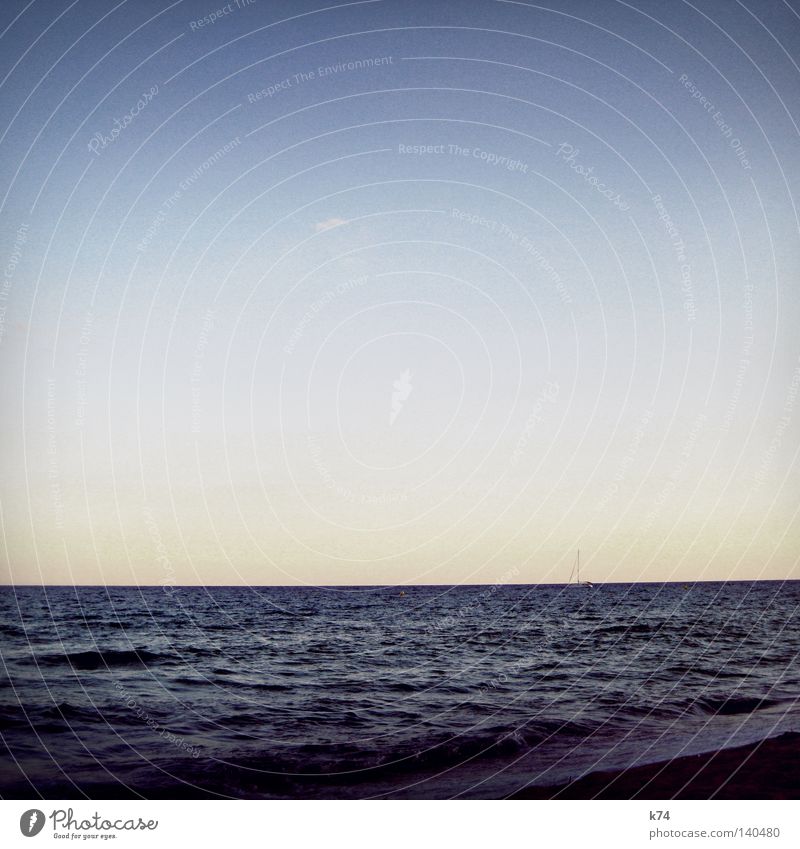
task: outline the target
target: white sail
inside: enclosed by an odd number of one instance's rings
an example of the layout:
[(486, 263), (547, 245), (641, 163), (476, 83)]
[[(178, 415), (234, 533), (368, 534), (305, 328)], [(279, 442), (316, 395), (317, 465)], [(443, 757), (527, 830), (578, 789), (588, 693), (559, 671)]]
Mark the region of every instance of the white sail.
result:
[[(594, 585), (589, 581), (581, 581), (580, 574), (580, 549), (577, 550), (576, 560), (573, 565), (573, 569), (570, 576), (569, 584), (576, 586), (591, 587)], [(573, 585), (573, 576), (575, 576), (575, 581)]]

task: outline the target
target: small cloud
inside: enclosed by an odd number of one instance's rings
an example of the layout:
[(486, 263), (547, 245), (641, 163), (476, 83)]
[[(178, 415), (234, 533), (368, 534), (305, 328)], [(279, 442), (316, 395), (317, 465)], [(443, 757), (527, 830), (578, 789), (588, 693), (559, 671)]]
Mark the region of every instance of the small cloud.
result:
[(319, 222), (314, 225), (316, 232), (322, 232), (326, 230), (334, 228), (341, 225), (349, 223), (348, 220), (337, 217), (333, 217), (320, 222)]
[(411, 382), (412, 375), (410, 369), (405, 369), (397, 380), (392, 383), (394, 391), (391, 396), (390, 425), (393, 425), (405, 402), (409, 397), (413, 389)]

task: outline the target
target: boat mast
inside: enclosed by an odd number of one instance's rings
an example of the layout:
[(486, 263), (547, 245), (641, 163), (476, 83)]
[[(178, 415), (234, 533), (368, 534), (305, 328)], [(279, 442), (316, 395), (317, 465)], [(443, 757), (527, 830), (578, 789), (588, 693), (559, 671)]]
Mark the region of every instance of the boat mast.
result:
[(577, 583), (580, 584), (580, 549), (578, 549), (577, 556)]

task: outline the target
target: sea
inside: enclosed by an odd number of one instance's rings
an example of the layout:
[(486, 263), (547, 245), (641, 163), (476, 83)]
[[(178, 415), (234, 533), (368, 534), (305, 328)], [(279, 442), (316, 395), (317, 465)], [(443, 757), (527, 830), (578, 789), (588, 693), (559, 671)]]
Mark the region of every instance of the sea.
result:
[(800, 582), (642, 583), (638, 584), (358, 587), (0, 587), (0, 796), (7, 798), (506, 798), (528, 785), (554, 786), (597, 770), (610, 770), (753, 742), (800, 728)]

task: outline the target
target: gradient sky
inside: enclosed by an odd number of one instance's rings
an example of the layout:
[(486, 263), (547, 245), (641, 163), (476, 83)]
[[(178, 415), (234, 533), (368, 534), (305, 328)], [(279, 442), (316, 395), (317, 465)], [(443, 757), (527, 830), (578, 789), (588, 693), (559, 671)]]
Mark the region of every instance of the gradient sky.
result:
[(585, 576), (598, 581), (797, 578), (800, 379), (798, 223), (800, 19), (796, 5), (779, 2), (478, 2), (232, 2), (216, 21), (197, 25), (221, 6), (202, 2), (63, 2), (3, 3), (0, 12), (2, 282), (0, 306), (2, 580), (23, 583), (353, 584), (563, 581), (580, 546)]

